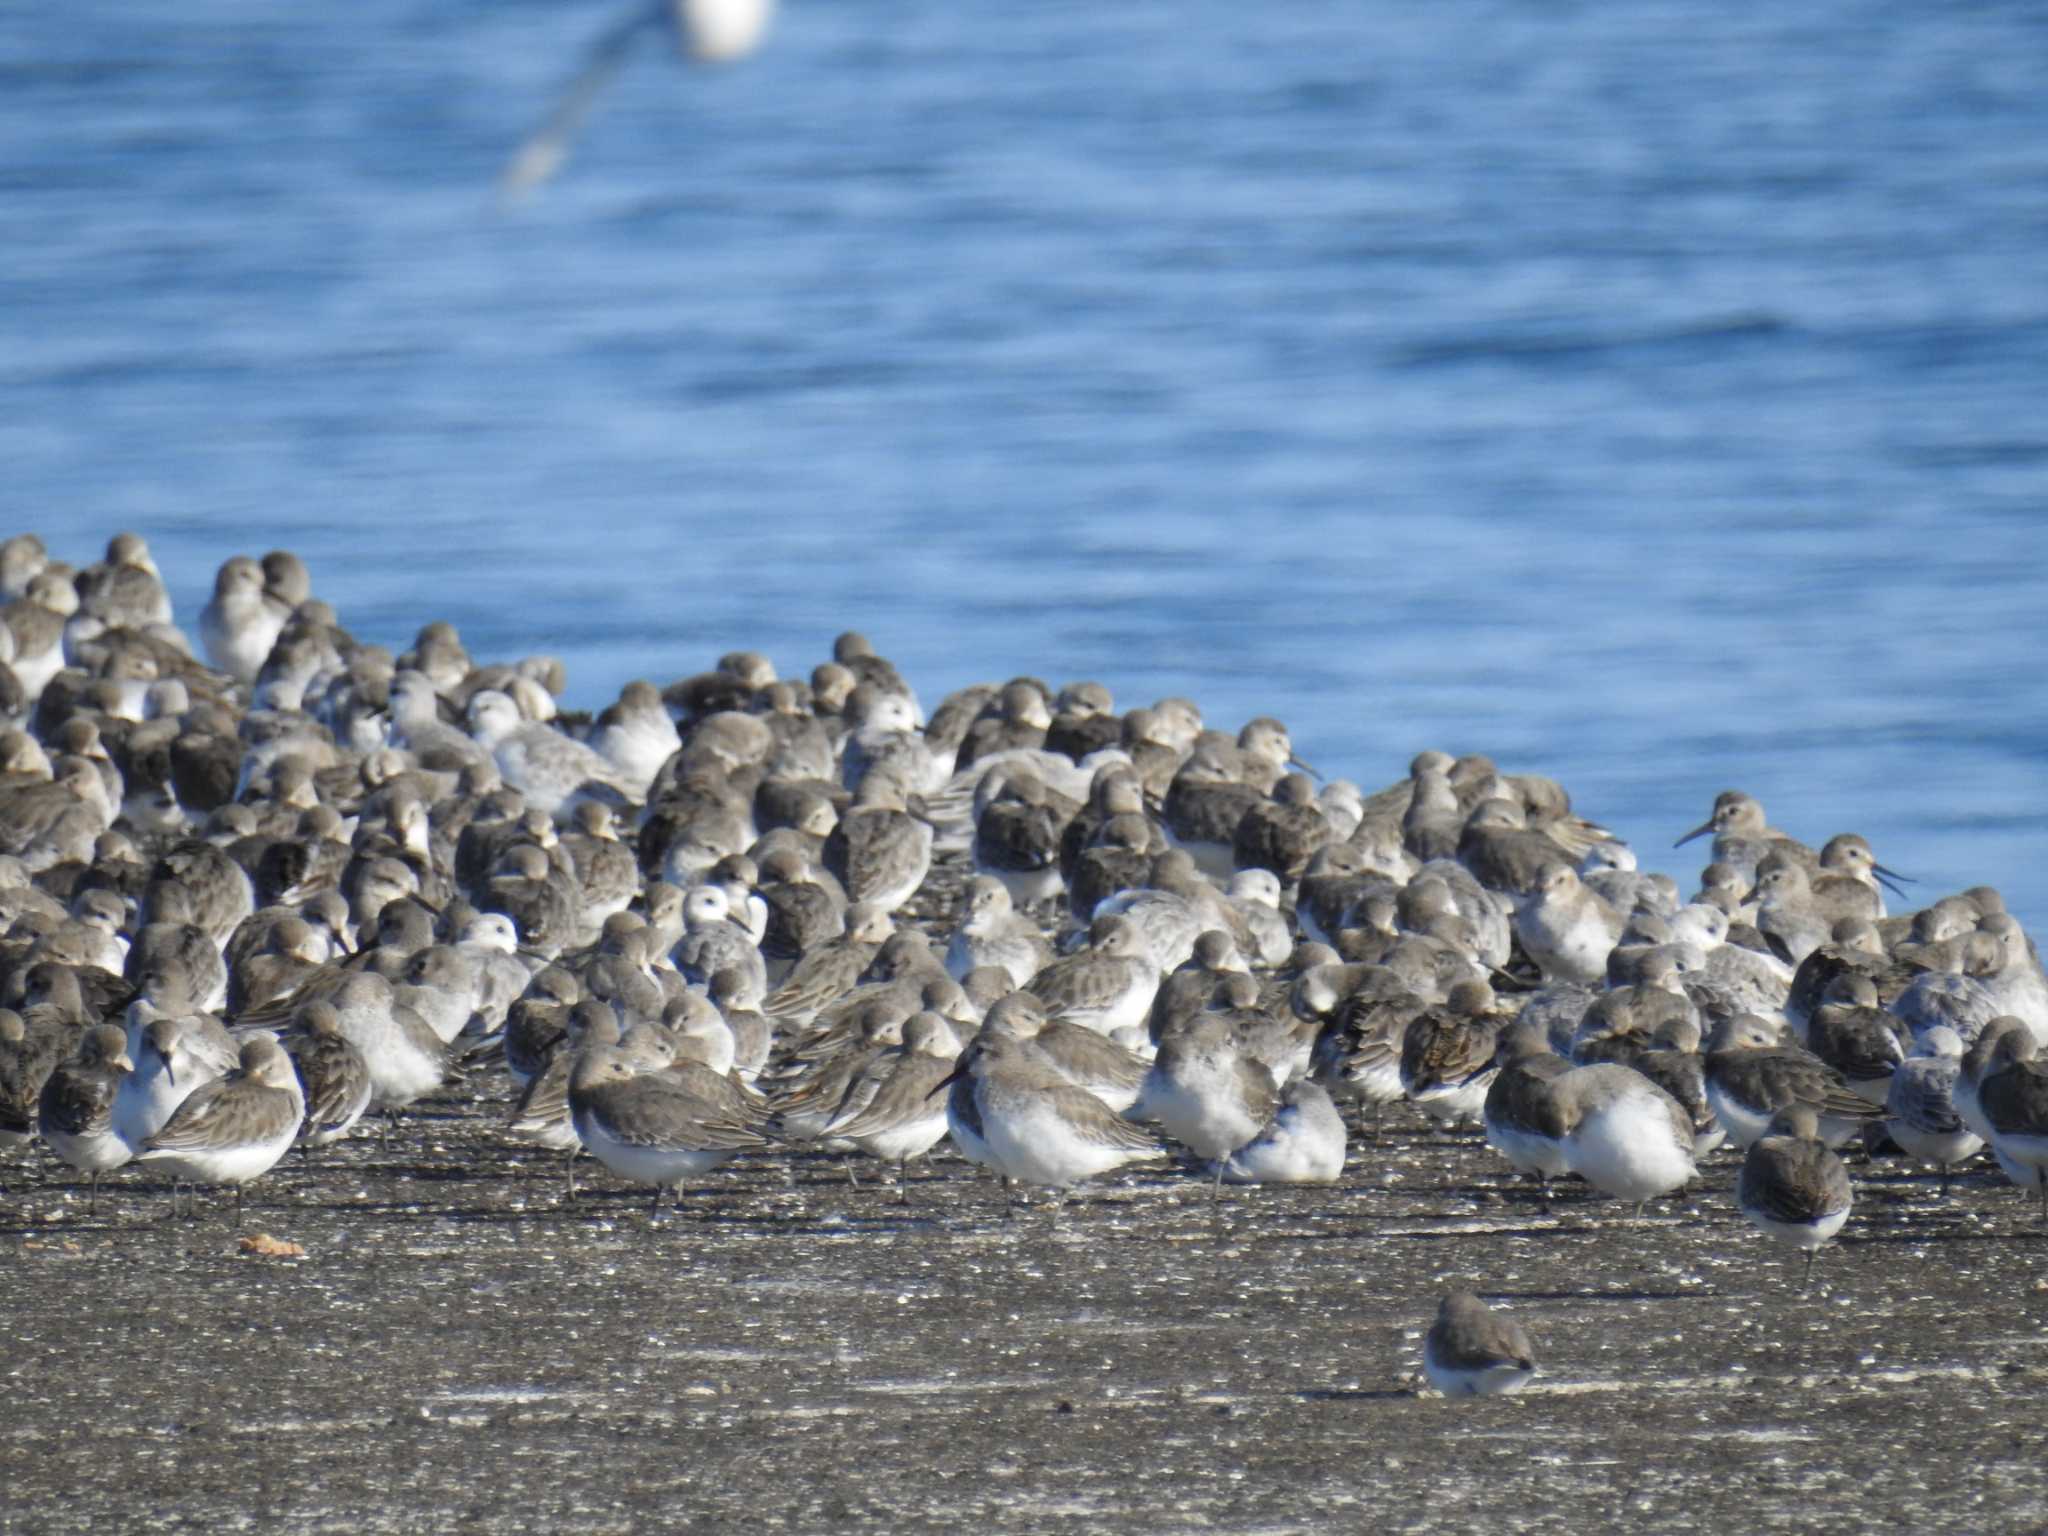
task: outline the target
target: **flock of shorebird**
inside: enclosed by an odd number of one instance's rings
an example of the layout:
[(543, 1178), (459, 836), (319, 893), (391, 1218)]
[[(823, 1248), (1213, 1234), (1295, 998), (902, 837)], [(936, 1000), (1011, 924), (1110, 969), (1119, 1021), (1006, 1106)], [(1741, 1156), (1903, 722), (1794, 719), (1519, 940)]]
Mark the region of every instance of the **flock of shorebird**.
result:
[[(1552, 781), (1429, 750), (1378, 793), (1313, 777), (1273, 718), (1222, 733), (1178, 697), (1118, 713), (1103, 685), (1019, 679), (955, 691), (928, 713), (894, 666), (851, 632), (802, 680), (745, 651), (661, 688), (635, 681), (594, 720), (559, 713), (559, 662), (475, 663), (448, 624), (429, 623), (403, 654), (353, 640), (289, 552), (226, 561), (189, 643), (143, 539), (124, 533), (78, 570), (25, 534), (0, 546), (0, 1134), (43, 1144), (90, 1182), (131, 1163), (183, 1185), (237, 1190), (290, 1150), (345, 1138), (363, 1115), (512, 1078), (520, 1090), (504, 1136), (595, 1161), (661, 1196), (740, 1155), (802, 1144), (904, 1164), (944, 1143), (1004, 1181), (1064, 1190), (1133, 1162), (1175, 1155), (1205, 1184), (1339, 1180), (1348, 1128), (1400, 1100), (1451, 1126), (1470, 1125), (1544, 1200), (1561, 1174), (1637, 1207), (1686, 1186), (1725, 1139), (1741, 1149), (1734, 1201), (1758, 1229), (1812, 1259), (1849, 1219), (1856, 1187), (1840, 1153), (1851, 1142), (1951, 1171), (1988, 1149), (2010, 1181), (2048, 1201), (2048, 985), (2027, 934), (1986, 886), (1890, 914), (1887, 871), (1854, 833), (1812, 849), (1769, 826), (1755, 799), (1731, 790), (1684, 840), (1713, 838), (1697, 891), (1647, 872)], [(1535, 1369), (1521, 1328), (1463, 1292), (1447, 1298), (1424, 1352), (1429, 1377), (1449, 1393), (1511, 1390)]]

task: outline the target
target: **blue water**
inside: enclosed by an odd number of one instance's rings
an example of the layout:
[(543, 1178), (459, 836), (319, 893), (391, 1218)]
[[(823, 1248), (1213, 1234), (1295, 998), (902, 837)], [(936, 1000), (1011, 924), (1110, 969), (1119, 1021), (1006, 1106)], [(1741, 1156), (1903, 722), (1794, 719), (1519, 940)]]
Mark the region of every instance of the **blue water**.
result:
[[(357, 635), (399, 647), (426, 617), (452, 618), (478, 655), (559, 652), (585, 706), (636, 674), (667, 679), (742, 644), (807, 670), (842, 626), (865, 628), (926, 693), (1019, 672), (1103, 679), (1125, 704), (1183, 691), (1222, 724), (1278, 713), (1312, 762), (1375, 787), (1431, 745), (1560, 776), (1585, 810), (1652, 851), (1702, 819), (1716, 790), (1741, 785), (1810, 841), (1853, 827), (1929, 889), (1992, 880), (2033, 925), (2048, 922), (2048, 21), (2039, 5), (1542, 3), (1028, 4), (789, 0), (768, 49), (738, 68), (690, 73), (652, 45), (624, 72), (559, 184), (511, 213), (493, 206), (492, 178), (615, 9), (581, 0), (109, 3), (0, 10), (0, 439), (8, 522), (40, 529), (75, 560), (123, 525), (150, 535), (189, 623), (224, 555), (291, 544)], [(1695, 849), (1649, 861), (1689, 877)]]

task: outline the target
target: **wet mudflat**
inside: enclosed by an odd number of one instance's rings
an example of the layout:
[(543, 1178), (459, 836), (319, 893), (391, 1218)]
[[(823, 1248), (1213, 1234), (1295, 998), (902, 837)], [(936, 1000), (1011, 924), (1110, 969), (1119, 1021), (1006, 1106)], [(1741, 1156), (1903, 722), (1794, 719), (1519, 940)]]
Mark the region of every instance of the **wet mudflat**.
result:
[[(89, 1218), (82, 1184), (17, 1156), (6, 1168), (4, 1264), (9, 1356), (0, 1428), (6, 1531), (326, 1530), (959, 1527), (991, 1531), (1465, 1529), (1511, 1517), (1528, 1530), (1651, 1525), (2029, 1530), (2048, 1520), (2048, 1243), (2031, 1208), (1991, 1173), (1960, 1180), (1949, 1196), (1894, 1164), (1857, 1165), (1857, 1213), (1802, 1295), (1796, 1259), (1765, 1243), (1732, 1208), (1733, 1163), (1722, 1153), (1690, 1199), (1659, 1203), (1644, 1222), (1572, 1186), (1547, 1215), (1484, 1147), (1394, 1113), (1381, 1143), (1356, 1141), (1344, 1183), (1330, 1188), (1228, 1190), (1214, 1215), (1203, 1184), (1163, 1165), (1087, 1189), (1056, 1218), (1044, 1196), (1010, 1219), (996, 1185), (949, 1156), (913, 1174), (909, 1206), (864, 1163), (858, 1189), (828, 1155), (765, 1156), (737, 1163), (662, 1216), (586, 1160), (576, 1203), (563, 1201), (559, 1158), (505, 1145), (489, 1098), (404, 1117), (386, 1142), (360, 1138), (253, 1186), (239, 1229), (226, 1201), (172, 1219), (168, 1190), (116, 1175)], [(1467, 1281), (1523, 1320), (1537, 1341), (1542, 1373), (1519, 1398), (1450, 1401), (1415, 1392), (1421, 1335), (1446, 1282)], [(244, 1251), (259, 1232), (305, 1249), (300, 1259)]]

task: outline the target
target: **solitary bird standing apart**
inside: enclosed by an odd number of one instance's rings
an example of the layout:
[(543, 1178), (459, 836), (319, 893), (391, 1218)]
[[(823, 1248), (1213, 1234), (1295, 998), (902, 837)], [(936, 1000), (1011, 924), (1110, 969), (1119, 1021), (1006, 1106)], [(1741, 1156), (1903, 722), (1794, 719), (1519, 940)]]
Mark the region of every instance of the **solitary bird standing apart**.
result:
[(641, 0), (597, 39), (585, 63), (549, 117), (519, 148), (501, 176), (500, 192), (508, 200), (526, 194), (553, 176), (566, 160), (570, 145), (599, 94), (621, 67), (636, 39), (645, 30), (666, 25), (685, 60), (702, 63), (729, 63), (754, 52), (764, 38), (776, 7), (773, 0)]
[(1456, 1291), (1445, 1296), (1425, 1341), (1424, 1367), (1431, 1384), (1448, 1396), (1487, 1395), (1517, 1391), (1534, 1375), (1536, 1362), (1532, 1343), (1522, 1325), (1492, 1310), (1470, 1292)]

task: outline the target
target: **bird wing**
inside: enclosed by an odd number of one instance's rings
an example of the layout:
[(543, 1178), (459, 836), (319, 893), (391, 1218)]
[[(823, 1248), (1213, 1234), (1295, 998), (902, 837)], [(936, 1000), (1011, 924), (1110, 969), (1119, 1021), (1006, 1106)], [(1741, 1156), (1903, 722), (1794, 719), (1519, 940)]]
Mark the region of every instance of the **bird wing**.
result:
[(748, 1150), (769, 1144), (760, 1131), (716, 1104), (667, 1079), (666, 1072), (644, 1074), (598, 1090), (604, 1122), (615, 1139), (630, 1145), (672, 1147), (681, 1144), (695, 1150)]
[(1038, 1090), (1051, 1096), (1057, 1113), (1075, 1135), (1095, 1144), (1132, 1150), (1159, 1151), (1160, 1145), (1155, 1135), (1138, 1124), (1124, 1119), (1113, 1112), (1098, 1098), (1081, 1088), (1062, 1083), (1056, 1085), (1048, 1084)]
[(543, 123), (523, 142), (507, 164), (499, 179), (500, 198), (509, 202), (522, 197), (550, 179), (566, 161), (569, 148), (595, 100), (620, 69), (637, 34), (662, 20), (663, 6), (641, 4), (612, 24), (596, 41), (574, 79)]
[(286, 1090), (241, 1078), (208, 1083), (188, 1097), (159, 1131), (144, 1142), (141, 1151), (175, 1151), (214, 1145), (216, 1128), (231, 1120), (241, 1121), (250, 1126), (264, 1125), (274, 1115), (281, 1120), (293, 1108), (293, 1096)]

